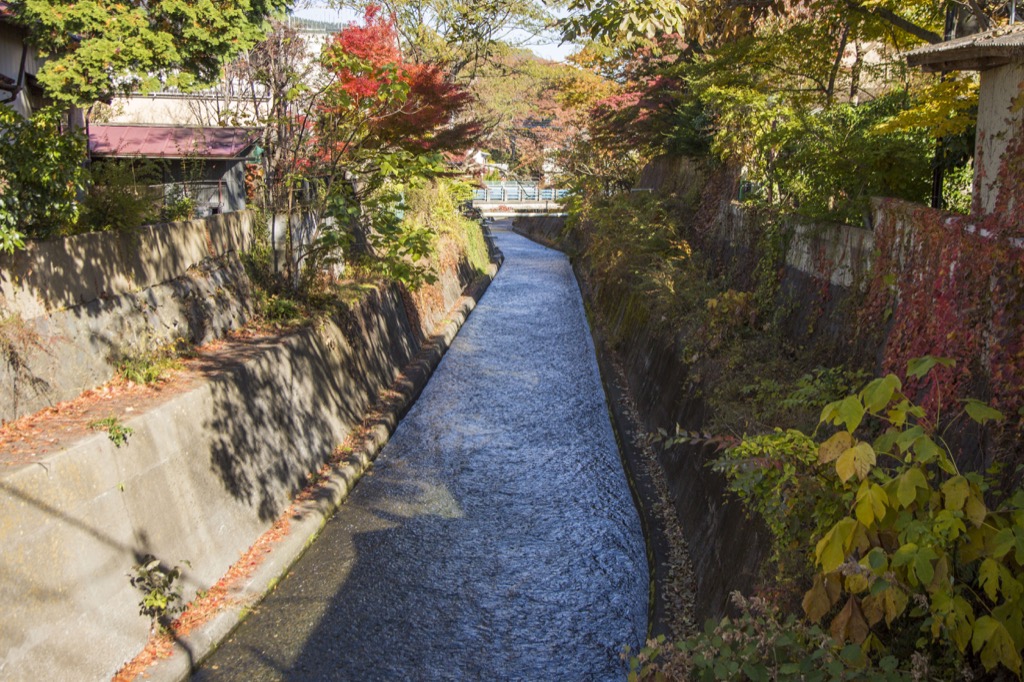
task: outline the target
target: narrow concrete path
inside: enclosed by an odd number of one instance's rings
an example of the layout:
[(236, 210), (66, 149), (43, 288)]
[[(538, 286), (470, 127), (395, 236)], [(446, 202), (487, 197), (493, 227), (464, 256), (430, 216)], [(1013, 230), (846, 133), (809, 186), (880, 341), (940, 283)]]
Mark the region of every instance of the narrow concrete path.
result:
[(622, 648), (640, 644), (646, 628), (648, 575), (642, 532), (616, 448), (580, 295), (566, 257), (509, 232), (500, 222), (494, 233), (506, 258), (504, 266), (375, 465), (290, 574), (194, 677), (201, 680), (608, 680), (625, 678)]

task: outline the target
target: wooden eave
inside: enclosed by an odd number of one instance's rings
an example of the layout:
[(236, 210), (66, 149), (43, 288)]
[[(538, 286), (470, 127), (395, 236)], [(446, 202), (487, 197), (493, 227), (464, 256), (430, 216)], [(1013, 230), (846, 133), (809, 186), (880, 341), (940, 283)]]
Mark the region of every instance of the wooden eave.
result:
[(1024, 61), (1024, 25), (1006, 26), (940, 43), (922, 46), (908, 52), (904, 55), (909, 66), (921, 67), (925, 71), (933, 72), (944, 71), (982, 71), (1016, 62)]
[[(1005, 65), (1015, 61), (1007, 56), (981, 55), (970, 57), (959, 55), (955, 58), (945, 55), (947, 59), (937, 59), (925, 61), (918, 61), (908, 58), (908, 66), (920, 66), (924, 72), (978, 71), (983, 71)], [(936, 55), (939, 57), (944, 55)]]

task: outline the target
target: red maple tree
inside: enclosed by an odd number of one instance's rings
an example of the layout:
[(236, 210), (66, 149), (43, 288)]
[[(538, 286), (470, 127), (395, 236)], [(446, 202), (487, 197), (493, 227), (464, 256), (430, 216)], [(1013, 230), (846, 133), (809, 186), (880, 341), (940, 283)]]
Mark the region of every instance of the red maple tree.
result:
[(471, 93), (449, 80), (437, 65), (409, 63), (404, 61), (394, 22), (384, 14), (379, 6), (371, 5), (366, 9), (362, 24), (351, 24), (335, 35), (324, 56), (324, 66), (336, 76), (337, 93), (326, 98), (321, 114), (356, 117), (365, 128), (363, 144), (417, 152), (458, 150), (464, 148), (481, 129), (479, 122), (463, 115), (472, 101)]

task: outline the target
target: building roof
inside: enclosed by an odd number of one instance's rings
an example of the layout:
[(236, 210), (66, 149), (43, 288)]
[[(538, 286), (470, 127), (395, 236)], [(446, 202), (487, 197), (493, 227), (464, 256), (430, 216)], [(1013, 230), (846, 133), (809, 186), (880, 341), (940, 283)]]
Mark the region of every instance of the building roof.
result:
[(239, 159), (258, 139), (258, 133), (252, 129), (242, 128), (209, 128), (170, 126), (118, 125), (90, 125), (88, 146), (91, 155), (101, 157), (183, 158), (191, 156), (209, 159)]
[(905, 56), (910, 66), (920, 66), (927, 71), (984, 70), (1017, 61), (1024, 61), (1024, 24), (1015, 24), (997, 28), (992, 30), (939, 43), (923, 46), (907, 52)]

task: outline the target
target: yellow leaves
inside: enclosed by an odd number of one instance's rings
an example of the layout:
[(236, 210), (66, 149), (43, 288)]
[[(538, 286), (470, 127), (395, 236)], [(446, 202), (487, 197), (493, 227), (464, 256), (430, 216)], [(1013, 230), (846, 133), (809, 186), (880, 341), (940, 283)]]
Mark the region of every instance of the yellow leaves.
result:
[(825, 575), (817, 574), (811, 589), (804, 596), (801, 604), (808, 619), (813, 622), (817, 622), (828, 613), (838, 601), (841, 595), (841, 588), (838, 575), (834, 573)]
[[(876, 463), (876, 454), (872, 446), (865, 442), (856, 442), (849, 430), (836, 433), (819, 447), (819, 462), (824, 464), (834, 461), (837, 474), (842, 482), (847, 483), (855, 474), (862, 482)], [(834, 416), (830, 417), (838, 421), (848, 419), (858, 424), (863, 413), (862, 409), (857, 417), (857, 410), (852, 407), (834, 404)]]
[(944, 505), (946, 510), (957, 511), (963, 509), (970, 493), (970, 485), (968, 481), (964, 476), (958, 475), (945, 482), (941, 487), (944, 498)]
[(861, 485), (856, 495), (855, 514), (858, 520), (867, 528), (872, 528), (876, 521), (881, 521), (885, 516), (889, 499), (882, 487), (876, 484), (865, 480)]
[(852, 542), (857, 523), (854, 519), (844, 518), (835, 524), (816, 545), (815, 554), (817, 560), (825, 573), (830, 573), (836, 570), (844, 561)]
[(862, 481), (866, 478), (871, 469), (876, 463), (876, 456), (872, 446), (864, 441), (844, 451), (836, 461), (836, 471), (842, 482), (847, 483), (855, 474)]
[(978, 581), (987, 597), (993, 602), (997, 602), (1000, 596), (1006, 601), (1014, 601), (1024, 595), (1024, 584), (1002, 563), (992, 558), (986, 558), (981, 564), (978, 570)]
[(969, 496), (965, 502), (964, 509), (964, 513), (967, 518), (976, 527), (981, 527), (987, 516), (988, 512), (981, 493), (977, 486), (972, 484)]
[(851, 594), (859, 594), (868, 591), (870, 584), (866, 575), (862, 573), (853, 573), (846, 577), (845, 585), (847, 592)]
[(914, 466), (909, 468), (902, 474), (895, 479), (897, 486), (896, 497), (899, 502), (905, 509), (916, 501), (918, 490), (928, 490), (929, 486), (926, 478), (922, 470), (918, 467)]
[(819, 446), (819, 462), (823, 464), (829, 463), (836, 460), (839, 456), (852, 447), (854, 442), (851, 434), (847, 431), (840, 431)]
[(994, 601), (998, 598), (999, 590), (1000, 566), (998, 562), (990, 558), (986, 558), (981, 564), (978, 573), (978, 577), (979, 583), (990, 600)]
[(977, 106), (978, 96), (978, 78), (974, 73), (961, 73), (947, 75), (943, 80), (937, 77), (915, 94), (915, 101), (913, 105), (877, 126), (873, 132), (883, 134), (923, 128), (933, 137), (937, 138), (949, 135), (957, 135), (966, 131), (974, 122), (973, 110)]
[[(872, 382), (853, 400), (833, 402), (822, 412), (822, 420), (843, 429), (819, 445), (812, 464), (834, 469), (843, 486), (833, 479), (829, 482), (842, 492), (844, 517), (827, 531), (815, 546), (816, 577), (801, 603), (809, 621), (820, 622), (834, 614), (828, 627), (834, 639), (859, 645), (862, 652), (869, 650), (880, 637), (902, 637), (912, 629), (932, 644), (978, 657), (989, 671), (1001, 666), (1019, 675), (1024, 667), (1024, 571), (1024, 492), (990, 512), (981, 491), (995, 484), (980, 474), (960, 475), (948, 446), (919, 417), (916, 407), (899, 394), (898, 380)], [(853, 434), (863, 418), (895, 411), (899, 421), (872, 445), (858, 441)], [(967, 402), (964, 412), (977, 423), (995, 420), (998, 416), (981, 403)], [(892, 468), (875, 468), (878, 451), (894, 457)], [(921, 374), (928, 370), (926, 362), (915, 369)]]
[(980, 654), (981, 660), (987, 671), (991, 670), (1001, 663), (1014, 673), (1020, 675), (1022, 663), (1019, 651), (1005, 625), (994, 617), (985, 615), (979, 618), (975, 622), (972, 640), (972, 647), (975, 653)]

